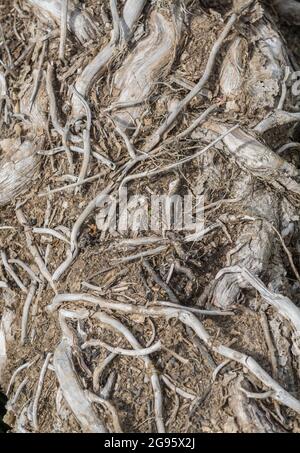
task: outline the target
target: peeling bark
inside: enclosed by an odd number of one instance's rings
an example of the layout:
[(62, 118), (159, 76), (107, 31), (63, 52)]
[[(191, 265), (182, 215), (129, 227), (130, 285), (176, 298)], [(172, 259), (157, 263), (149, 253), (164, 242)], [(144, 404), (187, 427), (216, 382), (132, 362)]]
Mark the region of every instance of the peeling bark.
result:
[(248, 380), (240, 376), (232, 382), (230, 386), (231, 390), (228, 403), (230, 408), (232, 411), (240, 432), (247, 433), (281, 433), (286, 432), (278, 422), (273, 419), (263, 410), (258, 406), (258, 400), (248, 398), (242, 390), (242, 389), (249, 390), (250, 386)]
[(273, 3), (279, 14), (282, 17), (290, 23), (298, 25), (300, 25), (300, 7), (299, 2), (298, 2), (294, 0), (273, 0)]
[[(115, 73), (114, 80), (114, 89), (120, 93), (116, 98), (115, 105), (125, 105), (123, 111), (116, 111), (114, 118), (123, 127), (130, 127), (134, 126), (134, 121), (139, 118), (144, 109), (143, 103), (147, 100), (157, 81), (165, 77), (170, 69), (176, 49), (176, 34), (175, 25), (169, 20), (165, 19), (163, 15), (154, 11), (149, 18), (148, 24), (149, 28), (148, 36), (142, 41), (137, 46), (124, 62), (120, 69)], [(137, 104), (130, 108), (126, 107), (127, 103)]]
[(67, 339), (63, 339), (56, 349), (54, 355), (54, 368), (64, 397), (69, 406), (79, 423), (84, 433), (105, 433), (106, 429), (100, 421), (97, 415), (88, 399), (85, 395), (84, 391), (78, 381), (72, 360), (72, 348)]
[[(94, 39), (97, 34), (97, 27), (93, 20), (86, 11), (83, 11), (78, 8), (73, 0), (68, 0), (68, 13), (67, 20), (68, 28), (77, 38), (80, 43), (84, 44)], [(37, 15), (41, 20), (48, 21), (53, 21), (60, 25), (61, 17), (62, 0), (27, 0), (27, 2), (33, 6)]]

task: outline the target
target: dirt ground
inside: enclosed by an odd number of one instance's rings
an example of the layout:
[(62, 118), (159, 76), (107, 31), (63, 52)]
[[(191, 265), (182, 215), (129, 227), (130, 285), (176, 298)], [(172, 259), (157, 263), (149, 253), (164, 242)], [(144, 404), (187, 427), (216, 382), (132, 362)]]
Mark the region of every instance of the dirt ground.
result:
[[(181, 306), (207, 310), (219, 309), (203, 296), (211, 287), (219, 271), (228, 266), (228, 258), (249, 220), (235, 220), (247, 214), (247, 201), (217, 204), (221, 200), (235, 199), (236, 181), (248, 178), (247, 172), (224, 152), (221, 145), (210, 149), (207, 153), (183, 166), (151, 178), (140, 178), (130, 183), (129, 193), (149, 196), (167, 194), (173, 181), (178, 181), (178, 194), (185, 195), (203, 186), (205, 190), (205, 205), (216, 204), (205, 216), (205, 228), (219, 220), (219, 227), (205, 235), (201, 241), (184, 243), (184, 232), (165, 232), (155, 235), (161, 240), (153, 245), (132, 247), (121, 244), (126, 239), (153, 237), (152, 232), (102, 232), (97, 226), (97, 208), (82, 225), (78, 239), (78, 256), (56, 284), (58, 294), (87, 293), (120, 303), (153, 307), (169, 299), (168, 294), (147, 269), (148, 262), (161, 281), (166, 282), (172, 266), (178, 261), (182, 267), (173, 272), (168, 285)], [(270, 390), (245, 365), (222, 357), (197, 337), (192, 329), (175, 318), (155, 317), (104, 310), (127, 327), (143, 347), (161, 340), (162, 348), (149, 356), (160, 378), (163, 398), (163, 415), (166, 431), (171, 433), (222, 432), (300, 432), (300, 415), (271, 397), (252, 399), (241, 391), (241, 386), (255, 394)], [(43, 228), (47, 217), (47, 228), (56, 229), (59, 225), (70, 231), (85, 207), (111, 182), (115, 182), (128, 158), (128, 150), (106, 110), (119, 96), (113, 85), (113, 76), (136, 45), (134, 40), (114, 55), (106, 73), (93, 85), (88, 100), (92, 115), (91, 148), (114, 163), (117, 169), (111, 170), (98, 159), (90, 159), (88, 176), (99, 174), (99, 178), (83, 185), (80, 190), (66, 189), (47, 196), (45, 192), (74, 182), (66, 153), (40, 157), (37, 171), (29, 186), (8, 204), (0, 207), (0, 247), (10, 260), (18, 259), (29, 265), (35, 274), (40, 275), (40, 271), (26, 243), (25, 230), (16, 217), (16, 206), (21, 204), (29, 228)], [(54, 352), (63, 337), (58, 316), (47, 309), (56, 294), (45, 279), (39, 285), (30, 310), (25, 344), (21, 344), (21, 321), (26, 296), (2, 264), (0, 268), (0, 281), (7, 282), (8, 288), (0, 291), (0, 314), (8, 305), (15, 315), (13, 337), (7, 346), (7, 362), (1, 382), (2, 392), (6, 392), (13, 373), (19, 367), (34, 360), (33, 364), (18, 374), (10, 390), (8, 408), (4, 421), (14, 431), (20, 427), (33, 432), (82, 432), (82, 427), (63, 398), (51, 357), (38, 404), (38, 429), (34, 428), (28, 413), (35, 396), (40, 375), (47, 354)], [(299, 374), (299, 356), (293, 353), (292, 326), (252, 288), (244, 288), (228, 309), (229, 314), (217, 316), (197, 315), (214, 344), (227, 346), (251, 357), (296, 399), (300, 399)], [(169, 103), (182, 99), (190, 90), (173, 81), (180, 78), (193, 87), (204, 72), (211, 50), (232, 10), (232, 2), (185, 1), (185, 20), (175, 56), (152, 90), (140, 119), (141, 129), (134, 142), (136, 149), (142, 150), (149, 137), (164, 121)], [(68, 32), (64, 62), (58, 60), (59, 37), (48, 40), (42, 65), (43, 76), (38, 93), (38, 102), (47, 106), (46, 126), (33, 132), (24, 115), (13, 115), (8, 123), (1, 119), (1, 140), (9, 138), (24, 140), (33, 135), (41, 150), (46, 151), (62, 146), (61, 136), (52, 127), (44, 79), (48, 62), (55, 68), (55, 94), (61, 121), (65, 125), (71, 114), (70, 90), (80, 72), (109, 41), (112, 26), (103, 19), (110, 16), (109, 1), (91, 1), (84, 2), (86, 10), (96, 21), (99, 35), (83, 46)], [(15, 62), (34, 38), (37, 44), (24, 60), (8, 74), (10, 112), (18, 112), (22, 92), (31, 91), (34, 82), (33, 69), (38, 67), (42, 44), (41, 37), (52, 30), (60, 30), (54, 22), (42, 22), (27, 1), (0, 2), (0, 18), (3, 35), (10, 52), (1, 44), (1, 60), (5, 66), (9, 64), (9, 54)], [(134, 357), (117, 354), (101, 374), (100, 390), (110, 378), (114, 382), (108, 399), (117, 412), (123, 432), (153, 432), (157, 430), (150, 370), (146, 368), (143, 357)], [(103, 347), (81, 347), (84, 342), (93, 338), (125, 350), (131, 347), (125, 338), (107, 325), (92, 317), (97, 308), (83, 302), (79, 306), (89, 310), (90, 315), (82, 321), (69, 320), (67, 324), (79, 342), (73, 353), (74, 370), (83, 389), (92, 391), (94, 371), (110, 353)], [(222, 65), (232, 39), (243, 27), (236, 25), (222, 45), (209, 81), (205, 86), (207, 97), (196, 96), (180, 114), (178, 120), (168, 133), (173, 136), (183, 132), (200, 113), (216, 102), (225, 102), (218, 82)], [(162, 153), (138, 164), (133, 173), (147, 172), (176, 162), (210, 143), (211, 136), (196, 138), (196, 134), (165, 146)], [(291, 203), (296, 227), (287, 245), (296, 268), (300, 270), (299, 235), (299, 198), (277, 189), (263, 179), (252, 177), (253, 200), (261, 190), (278, 203)], [(246, 96), (239, 101), (243, 108), (228, 113), (222, 106), (210, 115), (214, 121), (231, 126), (237, 123), (249, 131), (266, 116), (266, 110), (255, 108), (255, 99)], [(300, 304), (299, 286), (286, 251), (276, 235), (267, 266), (273, 269), (282, 265), (286, 272), (282, 286), (296, 305)], [(46, 234), (34, 234), (34, 242), (52, 275), (66, 257), (70, 244)], [(299, 27), (291, 27), (274, 16), (284, 42), (300, 65)], [(286, 127), (274, 129), (261, 138), (264, 144), (273, 150), (300, 137), (300, 129), (295, 126), (292, 140), (287, 135)], [(153, 7), (169, 18), (171, 1), (164, 0), (147, 6), (137, 26), (137, 36), (147, 37), (147, 17)], [(148, 257), (118, 264), (118, 260), (162, 245), (166, 246), (163, 252)], [(93, 404), (94, 411), (108, 429), (114, 431), (110, 410), (98, 404)], [(13, 268), (27, 289), (32, 284), (28, 273), (15, 264)], [(299, 149), (286, 154), (286, 160), (299, 169)], [(82, 163), (81, 156), (74, 153), (74, 175), (79, 175)], [(275, 349), (270, 351), (265, 321), (266, 319)], [(25, 377), (27, 379), (16, 401), (12, 399)], [(64, 308), (76, 310), (76, 302), (64, 303)], [(267, 286), (269, 273), (262, 271), (260, 277)], [(162, 376), (167, 377), (173, 385), (165, 386)], [(20, 420), (25, 408), (27, 412), (24, 422)], [(71, 132), (76, 135), (76, 125), (71, 125)], [(276, 369), (271, 364), (275, 353)]]

